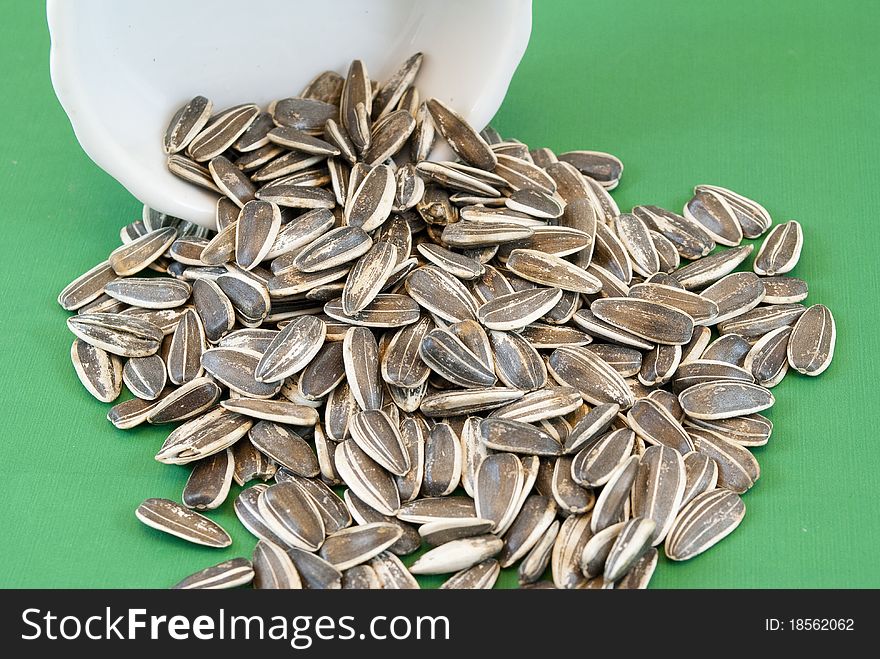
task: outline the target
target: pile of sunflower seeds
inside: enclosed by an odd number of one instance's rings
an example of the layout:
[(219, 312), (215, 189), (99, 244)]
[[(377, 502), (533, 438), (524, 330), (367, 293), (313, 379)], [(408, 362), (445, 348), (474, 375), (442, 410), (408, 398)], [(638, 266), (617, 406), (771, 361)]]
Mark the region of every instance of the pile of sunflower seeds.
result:
[[(646, 588), (657, 563), (659, 545), (676, 562), (701, 554), (734, 530), (746, 512), (740, 496), (755, 484), (761, 471), (749, 448), (767, 443), (773, 424), (759, 413), (774, 405), (772, 389), (790, 370), (816, 376), (829, 366), (835, 346), (835, 322), (826, 306), (804, 306), (807, 282), (786, 275), (798, 263), (804, 234), (798, 221), (775, 225), (762, 205), (722, 187), (699, 184), (681, 214), (646, 204), (622, 214), (611, 195), (624, 169), (618, 158), (601, 152), (534, 150), (489, 128), (479, 133), (437, 98), (422, 101), (414, 82), (423, 57), (417, 53), (380, 86), (356, 60), (345, 75), (322, 72), (298, 95), (261, 107), (247, 103), (218, 112), (200, 95), (176, 112), (163, 139), (171, 173), (218, 194), (215, 232), (146, 208), (141, 219), (121, 229), (122, 245), (60, 293), (59, 303), (71, 312), (72, 360), (83, 385), (102, 402), (116, 401), (124, 383), (135, 397), (115, 405), (107, 417), (116, 427), (176, 423), (155, 459), (193, 467), (180, 500), (148, 499), (135, 512), (146, 525), (195, 543), (226, 548), (231, 536), (202, 512), (225, 504), (233, 481), (245, 487), (232, 504), (242, 524), (260, 540), (252, 557), (225, 561), (186, 578), (175, 587), (342, 588), (417, 588), (416, 574), (450, 574), (443, 588), (492, 588), (501, 569), (517, 565), (520, 585), (533, 588)], [(430, 161), (435, 136), (449, 144), (458, 161)], [(735, 272), (754, 249), (741, 241), (765, 235), (750, 270)], [(427, 548), (407, 569), (398, 557)]]

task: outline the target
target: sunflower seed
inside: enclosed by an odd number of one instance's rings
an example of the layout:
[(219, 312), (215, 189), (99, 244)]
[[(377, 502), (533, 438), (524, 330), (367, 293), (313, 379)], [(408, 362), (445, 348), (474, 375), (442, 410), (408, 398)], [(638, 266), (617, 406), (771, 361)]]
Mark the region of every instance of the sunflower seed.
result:
[(303, 585), (299, 573), (289, 555), (284, 549), (276, 545), (260, 540), (254, 550), (252, 560), (254, 572), (254, 588), (259, 589), (302, 589)]
[(78, 277), (64, 288), (57, 298), (59, 305), (66, 310), (71, 311), (79, 309), (97, 299), (103, 294), (105, 285), (111, 282), (117, 277), (108, 260), (100, 263)]
[(233, 478), (241, 487), (255, 479), (266, 481), (274, 475), (278, 469), (270, 459), (255, 448), (249, 439), (243, 439), (232, 446), (232, 452), (234, 465)]
[(335, 453), (335, 462), (338, 473), (347, 486), (364, 502), (382, 514), (391, 516), (395, 515), (400, 507), (400, 497), (394, 480), (376, 463), (351, 440), (346, 440), (339, 445)]
[(120, 429), (130, 429), (146, 421), (151, 412), (162, 400), (162, 396), (167, 395), (169, 390), (166, 390), (160, 397), (153, 401), (149, 401), (138, 398), (133, 398), (114, 405), (107, 414), (107, 419), (116, 427)]
[(758, 462), (750, 452), (740, 444), (728, 440), (716, 432), (692, 427), (689, 431), (697, 451), (708, 456), (717, 464), (718, 472), (718, 486), (740, 494), (751, 488), (760, 476), (760, 468)]
[(242, 490), (234, 502), (234, 511), (236, 516), (245, 528), (258, 539), (288, 549), (287, 544), (284, 540), (268, 527), (258, 508), (258, 501), (261, 495), (269, 486), (261, 483)]
[(301, 578), (302, 583), (310, 590), (342, 589), (342, 573), (329, 563), (316, 554), (294, 547), (286, 548), (286, 552), (291, 559)]
[(700, 224), (706, 232), (719, 244), (732, 247), (739, 245), (743, 237), (743, 231), (735, 213), (725, 198), (710, 189), (699, 187), (695, 190), (693, 198), (685, 205), (683, 212), (684, 216)]
[(785, 326), (770, 332), (757, 341), (746, 356), (743, 364), (744, 368), (752, 373), (757, 384), (769, 388), (779, 384), (787, 373), (789, 365), (787, 355), (787, 349), (790, 335), (793, 330), (789, 327)]
[(515, 455), (508, 453), (500, 453), (487, 456), (481, 463), (477, 471), (474, 486), (474, 497), (477, 517), (494, 521), (493, 531), (506, 526), (516, 513), (516, 507), (522, 489), (524, 476), (521, 462)]
[(651, 545), (651, 539), (656, 533), (654, 519), (635, 517), (627, 522), (617, 536), (610, 550), (605, 564), (604, 577), (607, 583), (616, 581), (629, 571), (631, 567)]
[(632, 408), (627, 413), (627, 420), (631, 428), (648, 444), (670, 447), (684, 454), (694, 449), (686, 431), (669, 410), (654, 399), (648, 398), (643, 398), (636, 401)]
[(157, 461), (169, 464), (185, 464), (211, 455), (226, 449), (247, 433), (253, 422), (245, 417), (227, 411), (218, 407), (183, 424), (170, 433), (155, 457)]
[(725, 334), (720, 337), (707, 346), (700, 357), (698, 361), (719, 361), (728, 363), (737, 366), (743, 366), (746, 357), (751, 349), (751, 345), (742, 337), (737, 334)]
[(460, 115), (436, 98), (431, 98), (426, 103), (427, 109), (433, 120), (433, 124), (449, 145), (462, 159), (475, 167), (491, 171), (495, 169), (498, 162), (495, 154), (485, 141)]
[(593, 404), (616, 403), (623, 409), (629, 408), (634, 402), (634, 397), (623, 379), (614, 368), (594, 354), (583, 349), (563, 347), (553, 351), (548, 361), (548, 365), (552, 376), (563, 385), (574, 387), (586, 401)]
[(248, 430), (248, 436), (254, 447), (278, 464), (285, 467), (295, 474), (308, 477), (313, 477), (318, 475), (320, 471), (316, 456), (309, 445), (297, 434), (285, 426), (269, 421), (259, 421)]
[(703, 189), (711, 192), (724, 199), (734, 213), (742, 228), (744, 237), (751, 239), (758, 237), (770, 228), (772, 220), (765, 208), (756, 202), (723, 187), (711, 185), (697, 185), (695, 190)]
[(269, 105), (269, 110), (277, 126), (288, 126), (303, 131), (321, 131), (326, 121), (335, 117), (337, 113), (336, 105), (314, 98), (286, 98)]
[[(155, 400), (165, 388), (167, 376), (165, 364), (157, 354), (148, 357), (134, 358), (127, 360), (122, 371), (122, 379), (131, 392), (140, 398), (147, 400)], [(97, 393), (99, 386), (107, 395), (112, 394), (113, 389), (107, 390), (106, 387), (112, 383), (95, 381), (93, 385), (96, 390), (86, 385), (95, 396), (102, 400)], [(90, 368), (94, 368), (99, 365), (91, 360)], [(112, 400), (119, 394), (118, 386), (115, 390)], [(106, 378), (107, 373), (106, 369), (102, 367), (102, 373)], [(89, 346), (93, 352), (99, 350)], [(80, 371), (75, 360), (75, 367)], [(107, 399), (102, 402), (111, 402)], [(118, 380), (114, 381), (118, 385)]]
[(540, 318), (555, 306), (562, 296), (562, 290), (554, 288), (534, 288), (520, 291), (497, 297), (481, 306), (478, 311), (479, 321), (489, 329), (498, 330), (512, 330), (522, 328)]
[(221, 155), (211, 159), (208, 164), (208, 170), (215, 184), (220, 191), (240, 207), (254, 199), (256, 188), (246, 174), (228, 159)]
[(647, 350), (653, 347), (651, 343), (627, 331), (610, 324), (598, 318), (588, 309), (579, 309), (572, 318), (573, 322), (593, 336), (597, 336), (627, 346)]
[(626, 459), (617, 467), (608, 480), (597, 498), (590, 521), (590, 527), (594, 533), (620, 521), (626, 507), (629, 501), (630, 493), (638, 471), (639, 457), (634, 455)]
[(378, 347), (375, 337), (370, 329), (361, 327), (352, 327), (347, 331), (343, 344), (343, 352), (346, 376), (353, 396), (363, 410), (376, 410), (381, 408), (382, 398), (379, 373)]
[(503, 542), (492, 534), (454, 540), (429, 550), (421, 556), (410, 566), (409, 571), (413, 574), (442, 574), (467, 569), (499, 553), (503, 546)]
[(560, 521), (554, 521), (546, 530), (521, 562), (518, 571), (519, 583), (521, 587), (533, 583), (538, 580), (545, 571), (547, 566), (551, 561), (551, 557), (560, 526)]
[(593, 302), (590, 309), (599, 319), (653, 343), (670, 344), (685, 344), (689, 342), (693, 332), (694, 321), (689, 315), (681, 311), (654, 302), (632, 298), (603, 298)]
[(387, 551), (381, 553), (370, 561), (369, 565), (373, 568), (376, 573), (382, 589), (419, 589), (420, 587), (417, 581), (397, 557)]
[(407, 326), (396, 332), (387, 347), (382, 358), (381, 371), (382, 378), (387, 382), (402, 387), (412, 387), (417, 386), (426, 380), (429, 374), (429, 367), (420, 359), (419, 350), (422, 339), (434, 324), (427, 316), (422, 318), (417, 322)]
[(778, 304), (767, 306), (759, 306), (737, 317), (719, 324), (718, 329), (721, 334), (736, 333), (746, 339), (757, 339), (769, 332), (783, 326), (792, 326), (805, 311), (805, 306), (798, 304)]
[(258, 509), (268, 527), (288, 544), (309, 551), (316, 551), (324, 541), (325, 531), (322, 519), (312, 500), (298, 487), (292, 483), (282, 482), (271, 486), (261, 493), (258, 500)]
[(719, 312), (712, 322), (719, 323), (742, 314), (757, 306), (763, 299), (765, 295), (765, 290), (762, 281), (752, 273), (743, 272), (728, 275), (707, 288), (700, 295), (718, 304)]
[(222, 589), (233, 588), (249, 584), (254, 578), (254, 570), (250, 561), (244, 558), (235, 558), (201, 570), (187, 577), (173, 586), (172, 589)]
[(793, 328), (788, 341), (787, 352), (788, 361), (792, 368), (800, 373), (811, 376), (819, 375), (827, 369), (833, 358), (836, 341), (836, 325), (833, 317), (829, 309), (823, 305), (818, 304), (810, 307), (799, 317)]
[(328, 536), (319, 552), (320, 556), (339, 570), (346, 570), (369, 560), (395, 543), (402, 534), (401, 529), (392, 524), (381, 522), (376, 522), (340, 530)]
[(800, 224), (795, 219), (784, 224), (775, 226), (764, 240), (755, 258), (753, 269), (757, 274), (771, 276), (787, 273), (795, 267), (800, 257), (803, 243), (803, 232)]
[(302, 493), (306, 495), (315, 507), (323, 522), (325, 531), (329, 535), (352, 524), (352, 517), (345, 502), (331, 490), (329, 486), (317, 479), (304, 477), (297, 475), (283, 467), (276, 472), (275, 479), (277, 483), (285, 482), (290, 483), (299, 488)]
[(740, 497), (731, 491), (724, 489), (715, 489), (698, 496), (685, 506), (679, 514), (669, 534), (665, 547), (667, 557), (674, 561), (686, 560), (703, 552), (731, 533), (739, 524), (745, 513), (745, 507)]
[(760, 279), (764, 285), (766, 294), (763, 300), (764, 304), (787, 304), (801, 302), (808, 296), (808, 286), (806, 281), (794, 277), (784, 276), (776, 276), (772, 277), (764, 277)]
[(424, 449), (424, 471), (421, 491), (424, 496), (432, 497), (449, 495), (458, 487), (462, 471), (462, 453), (460, 441), (454, 430), (447, 423), (438, 423), (431, 430)]
[(654, 283), (645, 283), (632, 286), (629, 290), (629, 297), (641, 299), (672, 307), (692, 317), (695, 324), (710, 324), (718, 321), (718, 305), (714, 299), (707, 296), (700, 295), (672, 286)]
[(154, 354), (158, 351), (163, 334), (162, 330), (151, 322), (127, 315), (108, 313), (89, 313), (70, 317), (67, 321), (68, 328), (80, 339), (90, 345), (116, 355), (127, 357), (144, 357)]
[(318, 421), (318, 413), (311, 407), (281, 400), (262, 400), (243, 398), (229, 399), (222, 402), (223, 407), (231, 411), (258, 419), (281, 424), (288, 424), (302, 426), (314, 426)]
[(194, 97), (179, 109), (172, 118), (164, 135), (163, 144), (166, 155), (176, 153), (187, 147), (192, 140), (202, 129), (207, 123), (211, 115), (213, 107), (212, 102), (205, 97), (200, 95)]
[(751, 245), (743, 245), (702, 257), (677, 270), (673, 275), (685, 289), (692, 290), (709, 285), (729, 274), (747, 258), (755, 248)]
[(477, 319), (477, 304), (471, 293), (453, 276), (433, 266), (424, 266), (411, 272), (406, 280), (406, 288), (409, 295), (427, 310), (445, 320), (452, 322)]
[[(172, 227), (165, 227), (145, 234), (132, 241), (113, 250), (108, 259), (110, 265), (116, 274), (123, 277), (128, 277), (141, 271), (156, 261), (167, 250), (177, 237), (177, 230)], [(88, 283), (78, 280), (79, 285), (86, 285), (90, 287), (98, 282), (90, 277)], [(93, 270), (85, 275), (93, 274), (97, 277), (100, 273)]]
[(605, 403), (596, 406), (583, 415), (571, 431), (564, 443), (564, 454), (572, 454), (592, 445), (594, 440), (610, 425), (620, 411), (620, 407), (614, 403)]
[(230, 545), (232, 541), (227, 532), (217, 524), (209, 519), (182, 506), (174, 501), (158, 498), (149, 498), (139, 505), (135, 512), (136, 517), (146, 525), (168, 534), (173, 535), (193, 543), (214, 547), (225, 547)]
[(216, 508), (222, 504), (228, 495), (233, 477), (234, 465), (234, 460), (231, 448), (227, 449), (196, 463), (188, 479), (182, 494), (182, 502), (188, 507), (200, 510)]
[(111, 402), (119, 396), (125, 375), (122, 362), (117, 356), (90, 344), (80, 339), (75, 339), (71, 347), (71, 358), (77, 375), (84, 386), (95, 398), (102, 402)]
[(438, 587), (441, 589), (491, 589), (495, 583), (500, 573), (500, 567), (498, 561), (494, 559), (488, 559), (470, 567), (459, 571)]
[(592, 509), (595, 503), (595, 494), (589, 489), (583, 487), (572, 478), (572, 458), (568, 456), (561, 456), (556, 460), (551, 485), (551, 490), (555, 501), (562, 511), (574, 514), (582, 514)]
[(396, 516), (403, 521), (416, 524), (426, 524), (444, 521), (468, 519), (476, 519), (475, 503), (470, 497), (454, 496), (448, 497), (434, 497), (417, 499), (403, 504)]
[(752, 383), (732, 381), (728, 381), (700, 383), (690, 387), (679, 394), (679, 400), (687, 415), (692, 418), (707, 420), (730, 418), (759, 412), (772, 406), (775, 400), (772, 394), (765, 388)]
[(387, 414), (380, 409), (370, 409), (355, 415), (351, 420), (349, 428), (354, 441), (363, 451), (380, 465), (395, 475), (402, 476), (409, 472), (410, 466), (409, 455), (399, 431)]
[(664, 540), (680, 508), (686, 484), (686, 474), (685, 463), (680, 453), (676, 450), (667, 446), (649, 446), (641, 457), (632, 490), (632, 516), (648, 519), (654, 522), (656, 526), (649, 531), (648, 545), (656, 546)]
[(486, 364), (452, 333), (446, 330), (434, 329), (424, 335), (419, 346), (419, 354), (423, 362), (440, 375), (452, 382), (466, 388), (489, 387), (495, 384), (496, 380), (495, 374), (487, 368)]
[(399, 555), (407, 555), (417, 550), (421, 545), (421, 537), (415, 527), (394, 517), (383, 515), (366, 504), (354, 495), (350, 490), (345, 490), (344, 495), (344, 502), (357, 524), (363, 525), (380, 522), (394, 526), (400, 533), (400, 537), (387, 548), (389, 552)]
[(256, 364), (254, 378), (259, 382), (278, 382), (304, 369), (320, 350), (326, 337), (326, 324), (318, 318), (306, 315), (298, 318), (284, 328), (271, 342)]
[(553, 581), (557, 588), (571, 589), (583, 585), (585, 581), (580, 568), (580, 560), (584, 547), (593, 534), (591, 530), (591, 515), (569, 515), (560, 526), (552, 547), (551, 566)]
[(683, 456), (686, 476), (684, 492), (681, 501), (682, 508), (697, 496), (716, 488), (719, 474), (718, 465), (711, 457), (701, 452), (694, 451)]
[(559, 456), (562, 452), (562, 447), (559, 441), (544, 431), (530, 424), (510, 419), (492, 417), (482, 421), (480, 425), (480, 439), (488, 447), (495, 450), (527, 455), (550, 456)]
[(615, 471), (632, 452), (636, 435), (627, 427), (607, 433), (583, 448), (574, 456), (570, 466), (571, 476), (575, 482), (585, 487), (598, 487), (607, 483)]
[(209, 160), (219, 155), (232, 146), (254, 121), (260, 113), (259, 106), (248, 104), (235, 107), (223, 112), (212, 121), (192, 139), (187, 148), (187, 152), (195, 160), (200, 162)]

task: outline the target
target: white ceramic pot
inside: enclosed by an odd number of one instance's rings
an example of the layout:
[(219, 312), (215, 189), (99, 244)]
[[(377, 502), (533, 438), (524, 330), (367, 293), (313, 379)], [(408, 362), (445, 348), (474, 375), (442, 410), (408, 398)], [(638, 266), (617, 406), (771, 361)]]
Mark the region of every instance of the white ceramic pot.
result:
[(47, 0), (47, 10), (51, 41), (51, 75), (56, 94), (68, 115), (79, 142), (92, 160), (126, 187), (136, 198), (157, 210), (213, 227), (215, 196), (172, 176), (167, 170), (161, 140), (170, 117), (177, 108), (197, 93), (211, 98), (216, 109), (247, 101), (264, 105), (274, 99), (296, 95), (317, 72), (329, 69), (344, 73), (351, 59), (362, 58), (372, 78), (382, 81), (414, 51), (426, 54), (417, 82), (423, 97), (437, 97), (453, 106), (478, 129), (485, 126), (500, 106), (516, 67), (526, 49), (531, 27), (531, 0), (203, 0)]

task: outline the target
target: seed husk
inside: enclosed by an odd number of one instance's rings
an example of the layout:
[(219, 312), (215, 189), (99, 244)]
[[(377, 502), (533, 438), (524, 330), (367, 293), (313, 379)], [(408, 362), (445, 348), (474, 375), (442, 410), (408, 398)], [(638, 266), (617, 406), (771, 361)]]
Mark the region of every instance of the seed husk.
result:
[(518, 571), (518, 579), (521, 587), (536, 582), (545, 571), (547, 566), (551, 561), (551, 557), (560, 526), (559, 520), (551, 522), (551, 524), (521, 562)]
[(482, 421), (480, 425), (480, 439), (488, 447), (495, 450), (527, 455), (550, 456), (557, 456), (562, 454), (562, 446), (559, 441), (546, 432), (528, 423), (504, 418), (490, 417)]
[(228, 411), (219, 406), (184, 423), (171, 432), (155, 457), (157, 461), (169, 464), (185, 464), (211, 455), (226, 449), (247, 433), (254, 422), (250, 419)]
[(108, 260), (98, 264), (75, 279), (62, 290), (57, 299), (60, 306), (66, 310), (73, 311), (81, 308), (100, 297), (104, 292), (104, 286), (116, 278), (116, 274)]
[(651, 545), (651, 539), (656, 534), (654, 519), (635, 517), (626, 523), (620, 531), (611, 547), (606, 560), (604, 572), (604, 578), (606, 582), (613, 582), (621, 578)]
[(562, 384), (572, 387), (579, 391), (584, 400), (592, 404), (614, 403), (627, 410), (635, 402), (635, 398), (626, 383), (614, 368), (593, 353), (584, 349), (563, 347), (554, 350), (548, 361), (549, 369), (554, 378)]
[(469, 497), (457, 496), (433, 497), (416, 499), (401, 505), (400, 510), (397, 516), (403, 521), (416, 524), (426, 524), (444, 521), (468, 519), (477, 519), (474, 500)]
[(314, 426), (319, 420), (317, 411), (311, 407), (283, 400), (252, 399), (241, 397), (222, 401), (223, 407), (231, 411), (258, 419), (281, 424), (287, 424), (301, 426)]
[(700, 224), (707, 233), (719, 244), (732, 247), (739, 245), (743, 237), (742, 227), (737, 218), (736, 214), (723, 196), (710, 189), (702, 187), (697, 187), (692, 198), (685, 206), (683, 212), (684, 216)]
[(810, 307), (799, 317), (790, 334), (787, 349), (788, 363), (798, 372), (806, 375), (813, 376), (819, 375), (827, 369), (833, 357), (836, 341), (836, 325), (833, 317), (829, 309), (823, 305), (819, 304)]
[(648, 398), (640, 398), (627, 413), (627, 420), (631, 428), (648, 444), (668, 447), (684, 454), (694, 449), (687, 432), (669, 410), (654, 399)]
[(391, 476), (386, 472), (351, 440), (345, 440), (339, 444), (335, 453), (335, 465), (340, 476), (347, 486), (365, 503), (382, 514), (392, 516), (396, 515), (400, 506), (400, 496), (395, 483)]
[(650, 301), (633, 298), (605, 298), (594, 301), (590, 309), (599, 319), (642, 338), (652, 343), (671, 344), (685, 344), (689, 342), (693, 332), (694, 322), (692, 317), (682, 311)]
[(634, 207), (632, 211), (634, 215), (642, 220), (649, 229), (656, 231), (668, 239), (675, 247), (682, 258), (692, 260), (707, 256), (714, 248), (716, 244), (714, 240), (699, 223), (687, 218), (656, 206), (647, 205)]
[(309, 551), (316, 551), (324, 541), (325, 533), (323, 521), (314, 503), (301, 489), (292, 483), (282, 482), (271, 486), (261, 493), (257, 502), (259, 511), (268, 527), (288, 544)]
[(763, 299), (765, 295), (764, 283), (752, 273), (743, 272), (727, 275), (701, 292), (701, 296), (716, 303), (719, 310), (712, 322), (717, 323), (739, 316), (757, 306)]
[(380, 409), (369, 409), (354, 415), (350, 422), (349, 427), (353, 441), (369, 456), (381, 466), (393, 474), (399, 476), (403, 476), (409, 471), (411, 466), (408, 452), (401, 435), (397, 427), (386, 413)]
[(308, 477), (313, 477), (319, 475), (320, 471), (316, 455), (309, 445), (297, 433), (285, 426), (271, 421), (259, 421), (249, 429), (248, 436), (253, 446), (272, 460), (277, 464), (285, 467), (295, 474)]
[(716, 488), (718, 481), (718, 464), (709, 456), (702, 452), (694, 451), (683, 456), (686, 476), (684, 491), (681, 502), (682, 507), (686, 505), (697, 496)]
[(679, 269), (673, 275), (686, 290), (693, 290), (707, 286), (729, 274), (747, 258), (755, 248), (751, 245), (743, 245), (722, 251), (702, 257)]
[(227, 449), (195, 463), (182, 493), (182, 501), (185, 506), (199, 510), (218, 508), (228, 496), (233, 476), (234, 466), (234, 457), (231, 449)]
[(621, 428), (605, 434), (585, 446), (575, 455), (570, 465), (571, 475), (575, 482), (585, 487), (598, 487), (607, 483), (621, 464), (629, 457), (632, 452), (635, 440), (635, 435), (629, 428)]
[(574, 514), (584, 514), (593, 508), (596, 498), (593, 491), (580, 485), (572, 476), (572, 467), (573, 459), (569, 456), (560, 456), (556, 461), (553, 472), (551, 484), (551, 490), (554, 500), (562, 511)]
[(743, 367), (751, 372), (758, 384), (765, 387), (770, 388), (781, 382), (788, 370), (787, 348), (792, 328), (785, 326), (770, 332), (756, 342), (751, 348), (744, 360)]
[(346, 570), (369, 560), (395, 543), (402, 534), (401, 529), (392, 524), (381, 522), (369, 523), (340, 530), (328, 536), (321, 548), (319, 554), (322, 558), (339, 570)]
[(510, 453), (500, 453), (487, 456), (481, 463), (477, 471), (474, 486), (474, 498), (477, 517), (494, 521), (493, 531), (506, 525), (515, 513), (517, 503), (522, 489), (524, 476), (522, 464), (517, 456)]
[(437, 99), (433, 97), (426, 102), (427, 109), (431, 116), (433, 124), (449, 145), (462, 159), (475, 167), (491, 171), (495, 169), (498, 162), (496, 155), (485, 141), (459, 114)]
[(122, 361), (116, 356), (98, 347), (92, 345), (80, 339), (75, 339), (71, 346), (71, 358), (77, 375), (85, 388), (96, 398), (102, 402), (111, 402), (119, 396), (123, 382), (124, 372)]
[(316, 554), (296, 547), (289, 547), (285, 550), (293, 562), (306, 588), (314, 590), (335, 589), (342, 589), (342, 573), (329, 563)]
[(736, 366), (743, 366), (746, 357), (751, 349), (751, 344), (742, 337), (737, 334), (725, 334), (720, 337), (707, 346), (699, 357), (699, 361), (719, 361), (729, 363)]
[(789, 272), (796, 266), (801, 254), (803, 242), (803, 231), (800, 224), (794, 220), (774, 227), (764, 240), (754, 260), (753, 269), (759, 275), (774, 276)]
[(438, 587), (441, 589), (491, 589), (494, 585), (500, 573), (500, 566), (498, 561), (494, 559), (488, 559), (471, 567), (459, 571)]
[(728, 440), (717, 432), (691, 427), (689, 431), (696, 450), (708, 456), (717, 464), (718, 472), (717, 486), (742, 494), (752, 487), (760, 476), (760, 468), (758, 463), (751, 452), (738, 443)]
[(159, 349), (163, 334), (162, 330), (151, 322), (128, 315), (108, 313), (81, 314), (68, 318), (67, 323), (69, 329), (82, 341), (113, 354), (125, 357), (145, 357), (156, 353)]
[(713, 298), (667, 285), (655, 283), (645, 283), (632, 286), (629, 290), (629, 296), (635, 298), (649, 301), (675, 308), (691, 317), (695, 324), (713, 324), (718, 321), (719, 306)]
[(646, 350), (653, 348), (653, 344), (634, 334), (602, 320), (595, 316), (591, 310), (583, 308), (574, 313), (572, 321), (591, 335), (630, 347)]
[(146, 419), (150, 424), (158, 424), (175, 422), (189, 419), (202, 414), (211, 409), (221, 397), (222, 389), (209, 377), (202, 377), (191, 381), (159, 397), (154, 405), (148, 412)]
[(697, 496), (681, 510), (674, 523), (665, 545), (665, 551), (668, 558), (676, 561), (687, 560), (705, 551), (735, 530), (745, 514), (745, 507), (740, 497), (729, 490), (719, 488)]
[(423, 554), (410, 566), (409, 571), (413, 574), (440, 574), (460, 571), (471, 567), (499, 553), (503, 546), (502, 540), (493, 535), (483, 535), (451, 541), (429, 550)]
[[(632, 513), (635, 518), (642, 518), (653, 521), (655, 525), (648, 534), (648, 545), (657, 546), (664, 540), (670, 529), (681, 506), (687, 480), (685, 463), (680, 452), (667, 446), (649, 446), (641, 457), (632, 490)], [(608, 577), (614, 581), (618, 577)]]
[(260, 540), (255, 547), (252, 559), (254, 574), (254, 588), (259, 589), (302, 589), (303, 585), (299, 573), (289, 555), (284, 549), (271, 543)]
[(212, 121), (208, 122), (207, 126), (194, 137), (187, 147), (187, 153), (195, 160), (199, 162), (207, 161), (224, 152), (247, 130), (261, 112), (257, 105), (248, 104), (231, 108), (223, 112)]
[(426, 333), (420, 342), (419, 351), (422, 361), (426, 364), (435, 372), (451, 382), (466, 388), (490, 387), (496, 383), (496, 376), (481, 359), (450, 331), (441, 329), (435, 329)]
[(431, 430), (424, 449), (424, 470), (421, 491), (424, 496), (432, 497), (437, 496), (446, 496), (452, 493), (459, 485), (462, 471), (462, 452), (460, 440), (451, 426), (446, 423), (438, 423)]
[(283, 329), (266, 348), (255, 367), (254, 378), (259, 382), (278, 382), (303, 370), (315, 356), (324, 344), (327, 329), (324, 321), (314, 316), (306, 315), (298, 318)]
[(580, 566), (580, 561), (583, 549), (593, 534), (591, 527), (591, 515), (571, 515), (563, 521), (552, 545), (551, 566), (553, 582), (557, 588), (573, 589), (583, 585), (585, 581)]
[(234, 558), (196, 572), (174, 585), (171, 589), (222, 589), (233, 588), (246, 585), (254, 579), (255, 573), (250, 561), (244, 558)]
[(210, 519), (192, 511), (177, 503), (168, 499), (150, 498), (139, 505), (135, 512), (136, 517), (146, 525), (196, 544), (219, 548), (228, 546), (232, 543), (232, 539), (224, 529)]
[(726, 382), (709, 382), (693, 385), (679, 394), (679, 401), (686, 414), (691, 418), (704, 420), (723, 419), (751, 414), (767, 409), (773, 405), (775, 400), (772, 394), (765, 388), (752, 383), (732, 381)]
[(559, 154), (558, 160), (572, 165), (583, 174), (595, 180), (608, 190), (615, 189), (622, 175), (624, 167), (620, 159), (608, 153), (584, 150), (576, 151), (570, 151)]
[[(122, 380), (131, 392), (140, 398), (147, 400), (156, 400), (165, 387), (167, 379), (166, 368), (162, 358), (157, 355), (147, 357), (133, 358), (127, 360), (122, 371)], [(102, 384), (102, 390), (106, 390), (106, 386), (111, 383), (105, 380), (103, 383), (95, 382), (96, 385)], [(114, 397), (110, 400), (115, 399), (119, 392), (117, 387)], [(102, 370), (106, 378), (107, 371)], [(112, 393), (112, 388), (107, 393)], [(98, 393), (92, 392), (97, 397)], [(110, 402), (108, 399), (102, 402)], [(96, 350), (90, 346), (91, 350)]]
[(397, 555), (407, 555), (417, 550), (421, 545), (421, 537), (415, 527), (394, 517), (383, 515), (366, 504), (350, 491), (346, 490), (343, 497), (346, 505), (356, 523), (362, 525), (379, 522), (387, 523), (396, 527), (400, 532), (400, 537), (388, 547), (388, 551)]
[(625, 507), (629, 501), (630, 493), (638, 471), (639, 456), (633, 455), (622, 462), (611, 475), (597, 498), (590, 521), (590, 528), (595, 533), (621, 520)]
[(121, 277), (127, 277), (142, 271), (163, 255), (177, 237), (178, 233), (174, 227), (164, 227), (145, 234), (128, 243), (122, 245), (111, 252), (108, 261), (114, 272)]
[(763, 300), (764, 304), (786, 304), (802, 302), (808, 295), (808, 285), (806, 281), (795, 277), (783, 276), (761, 277), (765, 290), (765, 296)]
[(231, 447), (234, 465), (233, 478), (238, 485), (243, 486), (253, 480), (258, 479), (266, 481), (276, 474), (277, 468), (272, 461), (253, 446), (249, 439), (243, 439)]
[(166, 130), (163, 141), (165, 153), (169, 155), (183, 150), (202, 129), (207, 123), (212, 114), (213, 105), (211, 101), (203, 96), (197, 95), (181, 107), (173, 116)]
[(351, 525), (352, 517), (346, 504), (327, 484), (316, 478), (309, 478), (296, 474), (285, 467), (281, 467), (275, 474), (276, 483), (290, 483), (298, 487), (303, 494), (307, 496), (318, 512), (324, 525), (325, 531), (328, 535)]
[(508, 387), (530, 391), (540, 389), (547, 383), (547, 371), (545, 363), (535, 348), (520, 334), (510, 332), (490, 331), (489, 336), (494, 356), (495, 368), (499, 378)]

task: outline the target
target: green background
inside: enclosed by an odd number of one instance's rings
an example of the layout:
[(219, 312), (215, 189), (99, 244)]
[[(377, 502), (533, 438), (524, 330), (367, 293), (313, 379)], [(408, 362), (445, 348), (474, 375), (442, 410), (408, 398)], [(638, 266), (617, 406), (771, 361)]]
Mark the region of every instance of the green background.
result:
[[(621, 157), (627, 169), (615, 197), (622, 209), (647, 202), (679, 210), (695, 184), (714, 182), (762, 201), (778, 222), (797, 217), (806, 232), (802, 259), (793, 274), (809, 280), (811, 301), (828, 304), (838, 321), (838, 346), (833, 365), (818, 379), (789, 376), (776, 390), (775, 431), (768, 446), (755, 450), (763, 471), (759, 483), (745, 497), (748, 513), (739, 530), (711, 551), (683, 565), (662, 561), (653, 580), (654, 587), (880, 587), (876, 548), (880, 542), (877, 367), (879, 329), (877, 212), (880, 207), (880, 48), (877, 41), (880, 3), (848, 1), (697, 0), (688, 2), (536, 0), (531, 42), (494, 124), (502, 134), (559, 151), (582, 148), (605, 150)], [(0, 506), (0, 587), (166, 587), (197, 569), (237, 555), (249, 556), (255, 541), (233, 517), (231, 501), (210, 516), (228, 527), (235, 541), (228, 550), (201, 549), (142, 526), (132, 513), (147, 496), (179, 498), (188, 470), (152, 460), (168, 429), (117, 430), (104, 419), (108, 407), (94, 400), (79, 383), (68, 358), (71, 339), (55, 297), (62, 287), (117, 246), (118, 227), (140, 216), (140, 204), (82, 153), (51, 88), (48, 72), (49, 43), (42, 2), (2, 0), (0, 28), (0, 205), (3, 227), (0, 243), (0, 374), (2, 499)]]

